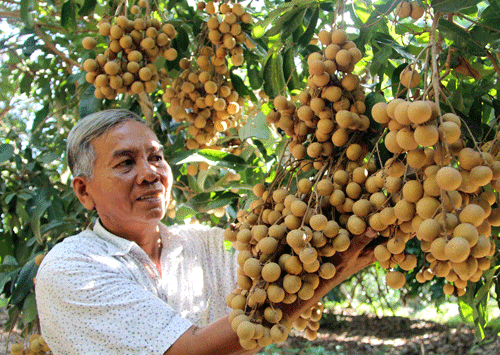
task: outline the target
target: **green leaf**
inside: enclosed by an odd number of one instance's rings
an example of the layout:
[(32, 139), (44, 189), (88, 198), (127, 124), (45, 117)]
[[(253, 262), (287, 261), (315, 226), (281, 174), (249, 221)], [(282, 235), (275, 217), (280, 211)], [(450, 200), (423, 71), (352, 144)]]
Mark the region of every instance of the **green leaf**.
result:
[(238, 169), (244, 168), (248, 166), (244, 160), (238, 156), (228, 153), (220, 151), (208, 149), (204, 149), (200, 150), (193, 150), (177, 152), (173, 154), (169, 157), (169, 163), (173, 165), (177, 165), (189, 163), (194, 162), (207, 162), (213, 165), (219, 165), (231, 168)]
[(31, 85), (33, 81), (33, 76), (27, 73), (25, 73), (22, 78), (20, 84), (20, 92), (25, 94), (29, 94), (31, 90)]
[(4, 144), (0, 145), (0, 164), (1, 164), (7, 161), (14, 156), (14, 154), (15, 148), (12, 146), (8, 144)]
[(180, 26), (176, 28), (177, 32), (177, 35), (172, 42), (172, 47), (176, 48), (179, 53), (185, 53), (189, 48), (190, 41), (189, 36), (185, 29), (184, 28)]
[(474, 100), (471, 106), (467, 117), (463, 117), (466, 123), (469, 127), (473, 134), (476, 139), (479, 139), (483, 134), (481, 125), (482, 117), (482, 112), (483, 106), (482, 99), (479, 97)]
[(86, 89), (81, 97), (78, 108), (80, 117), (82, 118), (90, 114), (94, 113), (102, 109), (102, 100), (96, 98), (94, 95), (95, 88), (93, 84)]
[(45, 164), (49, 164), (58, 159), (61, 159), (61, 155), (55, 152), (51, 151), (42, 156), (39, 160), (41, 162)]
[(29, 29), (33, 28), (33, 16), (31, 12), (33, 11), (34, 5), (34, 0), (21, 0), (20, 5), (20, 16), (25, 26)]
[(303, 34), (302, 34), (298, 40), (298, 44), (302, 47), (306, 47), (309, 43), (314, 35), (317, 24), (319, 17), (319, 13), (320, 9), (319, 6), (315, 6), (314, 11), (308, 24), (307, 28)]
[(43, 123), (46, 119), (50, 111), (49, 110), (49, 104), (45, 104), (42, 109), (36, 112), (32, 127), (32, 133), (38, 130), (38, 126)]
[(35, 294), (36, 293), (32, 292), (26, 296), (22, 309), (22, 320), (24, 324), (27, 324), (31, 322), (37, 318), (37, 310), (36, 303)]
[(278, 92), (275, 87), (275, 84), (272, 77), (273, 73), (272, 65), (273, 66), (272, 56), (268, 56), (267, 60), (264, 65), (263, 69), (263, 73), (262, 77), (264, 82), (263, 81), (263, 86), (264, 92), (271, 98), (275, 98), (278, 94)]
[(498, 30), (500, 30), (500, 5), (493, 3), (491, 3), (489, 7), (488, 7), (481, 13), (481, 17), (480, 24)]
[(281, 52), (274, 50), (266, 63), (264, 71), (264, 89), (267, 95), (271, 98), (273, 98), (284, 92), (286, 88), (286, 84), (283, 71), (283, 61), (282, 57)]
[(87, 16), (92, 14), (97, 4), (97, 0), (85, 0), (82, 6), (78, 12), (78, 15), (83, 16)]
[(34, 285), (33, 280), (36, 275), (38, 268), (33, 259), (25, 264), (21, 269), (18, 276), (15, 281), (13, 285), (12, 292), (12, 297), (8, 303), (16, 305), (20, 308), (25, 298), (30, 292)]
[(473, 6), (477, 4), (483, 0), (458, 0), (460, 1), (454, 0), (432, 0), (431, 5), (434, 10), (447, 13), (457, 12), (462, 9)]
[[(464, 111), (465, 109), (463, 98), (462, 81), (458, 81), (458, 86), (453, 88), (454, 90), (450, 92), (453, 92), (452, 99), (452, 104), (454, 108), (456, 108), (461, 111)], [(450, 80), (449, 87), (454, 81), (456, 85), (456, 80)]]
[(34, 35), (27, 38), (23, 45), (22, 51), (24, 56), (28, 57), (32, 55), (39, 47), (37, 44), (38, 38)]
[[(280, 33), (282, 28), (290, 21), (293, 23), (293, 21), (297, 13), (298, 14), (304, 8), (300, 7), (296, 7), (286, 12), (282, 15), (278, 19), (274, 25), (274, 26), (269, 29), (266, 33), (266, 37), (271, 37), (275, 36)], [(302, 16), (304, 15), (303, 13)]]
[(473, 308), (467, 303), (463, 297), (459, 297), (459, 311), (463, 319), (471, 324), (475, 323), (474, 322), (473, 312)]
[(17, 261), (14, 257), (10, 255), (6, 255), (2, 262), (2, 266), (18, 266), (18, 262)]
[(256, 101), (257, 99), (255, 95), (252, 91), (248, 89), (247, 84), (246, 86), (244, 82), (236, 73), (235, 75), (234, 70), (230, 70), (230, 76), (231, 82), (234, 88), (238, 93), (240, 97), (246, 97), (248, 94), (252, 99), (252, 100)]
[(266, 33), (266, 29), (269, 24), (277, 17), (283, 13), (290, 5), (282, 6), (284, 5), (282, 5), (268, 13), (267, 17), (260, 21), (259, 21), (255, 24), (254, 25), (252, 29), (252, 37), (254, 38), (258, 38), (262, 37)]
[(4, 292), (5, 285), (9, 282), (12, 281), (13, 276), (12, 273), (5, 272), (1, 272), (3, 273), (0, 273), (0, 294), (3, 294)]
[(248, 77), (250, 85), (250, 87), (254, 90), (260, 89), (262, 86), (264, 81), (261, 76), (256, 64), (248, 66)]
[(295, 57), (295, 51), (296, 47), (292, 46), (286, 50), (283, 54), (283, 69), (285, 81), (287, 82), (287, 86), (289, 91), (300, 88), (300, 83), (298, 75), (296, 68)]
[(191, 208), (187, 206), (182, 206), (176, 209), (175, 219), (181, 222), (187, 219), (195, 216), (197, 212)]
[(46, 193), (41, 193), (35, 197), (35, 208), (32, 214), (31, 219), (31, 227), (34, 235), (39, 244), (43, 244), (42, 238), (40, 230), (40, 219), (47, 208), (50, 206), (51, 202), (47, 198)]
[(190, 199), (186, 205), (198, 211), (207, 211), (214, 208), (225, 206), (231, 203), (236, 199), (239, 199), (239, 195), (235, 193), (224, 191), (220, 192), (206, 192), (196, 195)]
[(382, 46), (380, 50), (375, 51), (375, 48), (374, 50), (374, 54), (373, 59), (370, 65), (370, 72), (373, 76), (378, 72), (381, 67), (385, 67), (392, 53), (392, 50), (390, 46)]
[(61, 14), (61, 26), (67, 30), (71, 30), (75, 28), (76, 26), (76, 8), (75, 4), (73, 0), (68, 0), (62, 5)]
[(283, 29), (281, 32), (281, 41), (283, 42), (298, 28), (302, 25), (307, 8), (303, 8), (295, 14), (284, 24)]
[(265, 116), (263, 112), (259, 111), (259, 113), (252, 117), (247, 122), (238, 132), (239, 136), (242, 141), (246, 140), (248, 138), (254, 137), (262, 139), (269, 139), (271, 134), (269, 126), (265, 120)]
[(169, 11), (173, 9), (178, 2), (179, 4), (179, 0), (170, 0), (168, 1), (167, 10), (169, 10)]
[[(400, 79), (399, 77), (401, 72), (406, 68), (407, 64), (402, 64), (396, 68), (393, 72), (391, 80), (392, 92), (392, 93), (395, 98), (398, 93), (398, 89), (399, 91), (401, 89), (399, 83), (400, 83)], [(407, 94), (403, 93), (405, 94), (400, 95), (401, 98), (405, 98)]]
[(438, 29), (441, 35), (453, 42), (452, 45), (461, 51), (470, 55), (481, 56), (486, 56), (487, 53), (482, 45), (473, 39), (471, 35), (467, 30), (456, 24), (443, 18), (441, 18), (438, 25)]

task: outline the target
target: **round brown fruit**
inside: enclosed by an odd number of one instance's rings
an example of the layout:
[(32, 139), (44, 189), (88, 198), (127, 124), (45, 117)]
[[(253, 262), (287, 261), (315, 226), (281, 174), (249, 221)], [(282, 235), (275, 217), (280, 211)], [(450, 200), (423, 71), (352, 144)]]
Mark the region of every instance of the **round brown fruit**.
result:
[(95, 48), (97, 43), (96, 39), (92, 37), (85, 37), (82, 41), (82, 45), (85, 49), (90, 50)]
[(390, 287), (394, 289), (399, 289), (403, 287), (405, 285), (406, 281), (404, 274), (398, 271), (391, 271), (387, 273), (386, 278), (386, 284)]

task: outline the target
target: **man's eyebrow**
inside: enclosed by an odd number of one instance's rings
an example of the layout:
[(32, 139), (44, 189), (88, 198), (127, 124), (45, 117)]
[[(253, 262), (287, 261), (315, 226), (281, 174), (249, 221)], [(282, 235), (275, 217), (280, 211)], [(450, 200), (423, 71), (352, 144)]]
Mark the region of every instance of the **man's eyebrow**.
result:
[[(135, 149), (121, 149), (113, 152), (113, 158), (125, 156), (133, 156), (138, 154), (139, 150)], [(147, 149), (147, 153), (154, 152), (164, 152), (164, 148), (161, 144), (157, 146), (153, 146)]]
[(113, 152), (113, 158), (115, 158), (125, 156), (132, 156), (136, 155), (138, 151), (137, 150), (129, 149), (120, 149), (122, 150), (117, 150)]

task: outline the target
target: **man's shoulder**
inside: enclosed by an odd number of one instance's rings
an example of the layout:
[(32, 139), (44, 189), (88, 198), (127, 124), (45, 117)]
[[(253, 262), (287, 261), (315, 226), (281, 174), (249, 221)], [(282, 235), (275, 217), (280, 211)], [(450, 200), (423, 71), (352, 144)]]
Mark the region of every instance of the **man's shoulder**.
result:
[(102, 254), (106, 253), (108, 249), (105, 241), (100, 238), (91, 230), (85, 230), (75, 235), (67, 237), (62, 241), (55, 245), (47, 254), (44, 258), (44, 262), (62, 260), (78, 257), (91, 254)]
[(223, 236), (224, 230), (218, 227), (213, 227), (205, 225), (199, 224), (187, 224), (185, 225), (173, 225), (168, 227), (168, 231), (174, 234), (178, 234), (182, 237), (192, 238), (195, 237), (199, 237), (203, 239), (211, 237), (218, 237)]

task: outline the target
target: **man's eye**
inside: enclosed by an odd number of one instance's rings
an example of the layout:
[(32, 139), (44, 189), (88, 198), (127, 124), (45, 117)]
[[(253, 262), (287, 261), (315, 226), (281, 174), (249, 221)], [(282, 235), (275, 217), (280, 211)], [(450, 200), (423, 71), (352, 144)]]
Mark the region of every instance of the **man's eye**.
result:
[(161, 161), (163, 160), (163, 156), (159, 155), (155, 155), (150, 158), (154, 161), (159, 162), (157, 161)]
[(127, 159), (119, 163), (119, 166), (129, 166), (133, 164), (134, 162), (134, 160), (132, 159)]

